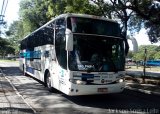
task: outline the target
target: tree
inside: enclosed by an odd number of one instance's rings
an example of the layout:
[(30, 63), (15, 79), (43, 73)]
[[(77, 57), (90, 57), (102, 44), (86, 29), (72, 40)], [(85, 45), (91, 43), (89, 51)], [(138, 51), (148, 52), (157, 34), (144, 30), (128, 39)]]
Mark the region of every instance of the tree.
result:
[(19, 44), (18, 46), (20, 40), (21, 40), (26, 36), (44, 24), (48, 21), (50, 20), (47, 15), (47, 10), (48, 8), (46, 2), (43, 0), (22, 0), (20, 3), (20, 8), (19, 13), (20, 19), (18, 21), (14, 21), (9, 27), (8, 31), (6, 32), (7, 38), (8, 36), (9, 41), (13, 46), (13, 47), (15, 50), (15, 54), (18, 55), (19, 51)]
[(47, 14), (50, 19), (54, 17), (63, 13), (64, 13), (66, 5), (66, 1), (64, 0), (48, 0), (48, 9)]
[[(160, 18), (160, 0), (90, 0), (92, 1), (96, 4), (101, 11), (99, 12), (104, 16), (108, 15), (106, 16), (109, 18), (116, 18), (121, 20), (121, 24), (123, 25), (124, 31), (130, 30), (131, 33), (138, 32), (139, 32), (142, 27), (146, 28), (149, 38), (149, 40), (153, 43), (158, 42), (156, 41), (160, 40)], [(126, 36), (126, 33), (125, 34)]]
[(20, 14), (19, 12), (21, 22), (22, 22), (24, 30), (24, 36), (25, 36), (32, 32), (38, 28), (43, 25), (51, 19), (49, 18), (48, 18), (47, 14), (48, 8), (48, 4), (43, 0), (22, 0), (20, 3), (20, 8), (19, 10)]
[(159, 51), (160, 51), (160, 46), (159, 46), (154, 50)]
[(90, 14), (95, 15), (99, 14), (99, 12), (96, 6), (92, 4), (91, 4), (89, 0), (49, 0), (48, 7), (48, 11), (47, 13), (50, 18), (65, 13), (75, 13)]
[(98, 14), (98, 10), (96, 6), (90, 3), (89, 0), (68, 0), (66, 3), (66, 5), (64, 13), (77, 13), (88, 14), (97, 15)]
[(6, 39), (0, 38), (0, 56), (4, 57), (3, 58), (8, 54), (14, 54), (14, 49), (11, 45), (10, 47), (10, 44)]
[(160, 51), (154, 54), (154, 59), (156, 60), (160, 60)]
[(127, 57), (128, 58), (133, 58), (134, 53), (131, 51), (129, 51)]
[(7, 30), (6, 34), (8, 38), (8, 42), (9, 41), (11, 45), (12, 43), (12, 46), (15, 50), (15, 54), (18, 55), (19, 53), (19, 45), (18, 45), (20, 40), (21, 40), (25, 37), (24, 34), (25, 36), (24, 31), (25, 28), (23, 28), (23, 24), (22, 21), (14, 21), (9, 27), (8, 32)]
[(144, 59), (144, 52), (142, 53), (143, 52), (138, 52), (133, 55), (133, 59), (137, 61), (140, 61)]
[(151, 60), (156, 59), (155, 56), (156, 53), (157, 55), (157, 51), (156, 50), (158, 46), (154, 45), (142, 45), (140, 46), (139, 47), (139, 51), (133, 55), (134, 60), (138, 60), (137, 61), (145, 59), (144, 58), (144, 50), (147, 49), (147, 60)]

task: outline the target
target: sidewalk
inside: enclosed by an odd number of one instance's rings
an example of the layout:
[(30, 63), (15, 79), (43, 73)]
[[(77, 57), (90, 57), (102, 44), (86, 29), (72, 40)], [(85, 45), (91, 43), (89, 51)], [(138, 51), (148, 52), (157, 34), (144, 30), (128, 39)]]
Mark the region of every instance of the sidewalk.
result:
[(0, 114), (33, 114), (34, 112), (30, 106), (25, 103), (25, 102), (21, 96), (7, 79), (2, 72), (0, 68)]

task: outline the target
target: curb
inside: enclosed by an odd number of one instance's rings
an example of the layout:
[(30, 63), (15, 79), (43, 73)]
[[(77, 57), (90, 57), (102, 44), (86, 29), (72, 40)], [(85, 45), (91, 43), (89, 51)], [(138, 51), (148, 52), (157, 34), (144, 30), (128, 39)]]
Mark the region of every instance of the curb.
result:
[(160, 96), (160, 92), (155, 92), (147, 90), (141, 89), (133, 88), (129, 86), (127, 86), (124, 88), (131, 90), (143, 93), (147, 94), (151, 94), (155, 95)]

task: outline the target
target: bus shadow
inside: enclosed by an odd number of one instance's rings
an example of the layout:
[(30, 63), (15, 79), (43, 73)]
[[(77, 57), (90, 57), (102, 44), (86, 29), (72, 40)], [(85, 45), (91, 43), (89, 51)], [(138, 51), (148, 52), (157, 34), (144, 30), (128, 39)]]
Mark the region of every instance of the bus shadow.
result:
[[(158, 97), (152, 102), (150, 102), (153, 96), (148, 95), (147, 94), (145, 99), (143, 99), (143, 96), (145, 95), (138, 93), (132, 92), (128, 90), (125, 90), (121, 93), (114, 94), (98, 95), (92, 95), (82, 96), (78, 96), (70, 97), (72, 96), (62, 95), (66, 98), (72, 102), (78, 105), (83, 106), (98, 108), (105, 109), (155, 109), (155, 108), (159, 109), (160, 107), (160, 102), (157, 101)], [(148, 99), (150, 100), (147, 100)]]
[[(27, 95), (28, 94), (32, 93), (33, 89), (35, 91), (36, 95), (40, 95), (43, 96), (53, 94), (49, 92), (48, 91), (47, 87), (46, 87), (44, 82), (41, 81), (34, 77), (27, 74), (26, 73), (25, 77), (29, 77), (28, 78), (26, 81), (29, 80), (31, 80), (27, 83), (20, 82), (22, 83), (20, 84), (16, 84), (16, 88), (19, 89), (21, 89), (22, 94), (23, 92), (24, 94), (26, 90)], [(20, 67), (1, 67), (2, 70), (4, 75), (6, 75), (10, 80), (10, 77), (18, 76), (22, 77), (24, 76), (23, 73), (19, 68)], [(53, 93), (56, 94), (62, 94), (61, 92), (55, 89), (53, 89)], [(16, 78), (12, 79), (14, 78), (11, 78), (12, 81), (16, 81), (17, 80)], [(22, 78), (24, 81), (26, 80), (24, 79), (26, 78)], [(46, 91), (41, 91), (44, 90)], [(23, 91), (24, 89), (24, 92)]]

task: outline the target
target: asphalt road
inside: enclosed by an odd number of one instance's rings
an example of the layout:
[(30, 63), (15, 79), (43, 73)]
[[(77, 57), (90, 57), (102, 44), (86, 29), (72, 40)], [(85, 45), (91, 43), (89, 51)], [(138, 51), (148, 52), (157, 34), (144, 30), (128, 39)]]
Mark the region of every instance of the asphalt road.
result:
[(5, 74), (5, 75), (11, 82), (17, 90), (19, 93), (30, 106), (35, 110), (37, 114), (51, 114), (49, 113), (56, 114), (108, 114), (106, 113), (113, 114), (129, 114), (127, 113), (133, 114), (131, 113), (136, 114), (140, 113), (145, 114), (159, 114), (160, 112), (160, 100), (159, 96), (156, 96), (137, 92), (125, 89), (123, 93), (117, 94), (97, 95), (81, 96), (77, 96), (71, 97), (64, 94), (58, 91), (57, 91), (53, 93), (48, 92), (46, 88), (40, 83), (30, 77), (24, 76), (23, 76), (21, 72), (18, 68), (18, 63), (0, 62), (0, 66)]

